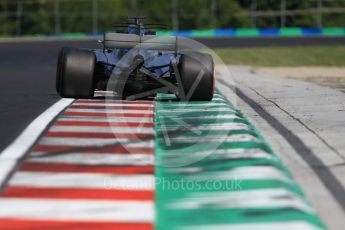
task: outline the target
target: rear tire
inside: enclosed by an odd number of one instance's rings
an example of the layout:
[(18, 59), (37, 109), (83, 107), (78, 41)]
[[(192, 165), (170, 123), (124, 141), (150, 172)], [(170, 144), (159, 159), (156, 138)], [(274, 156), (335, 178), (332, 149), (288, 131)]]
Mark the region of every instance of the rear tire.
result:
[(95, 87), (94, 86), (94, 74), (96, 62), (95, 54), (91, 51), (87, 50), (76, 49), (70, 48), (62, 48), (59, 54), (58, 59), (57, 71), (56, 80), (56, 89), (61, 97), (74, 98), (89, 98), (93, 97)]
[(67, 47), (63, 47), (60, 51), (58, 56), (58, 60), (56, 74), (56, 90), (59, 94), (60, 93), (61, 83), (61, 71), (63, 68), (63, 62), (64, 56), (67, 51), (71, 49), (72, 48)]
[(179, 93), (180, 100), (185, 101), (208, 101), (212, 100), (214, 92), (214, 64), (212, 56), (208, 54), (202, 53), (192, 52), (194, 53), (184, 54), (181, 55), (178, 67), (181, 79), (182, 88), (184, 92), (184, 96)]

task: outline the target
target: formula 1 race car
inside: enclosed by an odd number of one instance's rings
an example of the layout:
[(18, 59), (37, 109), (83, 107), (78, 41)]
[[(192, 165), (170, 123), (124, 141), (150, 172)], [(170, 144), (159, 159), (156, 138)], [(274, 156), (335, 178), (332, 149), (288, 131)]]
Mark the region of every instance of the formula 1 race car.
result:
[(114, 25), (121, 28), (114, 33), (105, 33), (102, 41), (98, 41), (104, 47), (97, 49), (61, 48), (58, 58), (56, 81), (56, 90), (62, 97), (73, 98), (92, 98), (95, 90), (110, 90), (123, 99), (133, 100), (150, 96), (160, 93), (171, 93), (176, 95), (180, 101), (211, 101), (214, 91), (214, 63), (211, 55), (194, 50), (183, 49), (183, 38), (174, 36), (157, 36), (153, 29), (160, 24), (149, 24), (143, 25), (141, 21), (145, 17), (130, 17), (131, 22)]

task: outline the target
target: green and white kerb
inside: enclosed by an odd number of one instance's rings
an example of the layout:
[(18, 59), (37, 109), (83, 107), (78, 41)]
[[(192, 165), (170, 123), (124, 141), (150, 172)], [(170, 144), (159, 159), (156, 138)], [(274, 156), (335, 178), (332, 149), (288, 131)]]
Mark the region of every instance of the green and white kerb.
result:
[(156, 229), (218, 229), (245, 230), (249, 229), (280, 230), (288, 229), (301, 230), (314, 230), (325, 229), (324, 225), (289, 172), (260, 134), (250, 123), (245, 116), (220, 94), (216, 94), (212, 102), (177, 102), (169, 100), (169, 96), (159, 95), (155, 107), (155, 144), (156, 166)]

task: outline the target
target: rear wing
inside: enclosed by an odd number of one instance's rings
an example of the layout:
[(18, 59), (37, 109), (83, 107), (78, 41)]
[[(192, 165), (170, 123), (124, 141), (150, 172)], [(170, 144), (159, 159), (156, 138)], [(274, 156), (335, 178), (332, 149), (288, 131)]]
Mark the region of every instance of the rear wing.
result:
[(104, 48), (130, 49), (135, 48), (140, 49), (144, 49), (162, 51), (166, 51), (177, 52), (177, 36), (164, 36), (148, 35), (144, 35), (140, 36), (135, 34), (113, 33), (104, 33)]

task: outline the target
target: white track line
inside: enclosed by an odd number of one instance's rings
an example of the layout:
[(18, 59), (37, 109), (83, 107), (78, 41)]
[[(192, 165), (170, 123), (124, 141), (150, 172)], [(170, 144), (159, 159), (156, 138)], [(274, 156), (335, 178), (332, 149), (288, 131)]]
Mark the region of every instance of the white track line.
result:
[(130, 103), (132, 104), (126, 103), (116, 102), (100, 101), (89, 103), (91, 102), (82, 102), (78, 101), (80, 102), (76, 102), (72, 105), (79, 106), (101, 106), (99, 107), (106, 106), (112, 106), (129, 107), (147, 107), (148, 109), (153, 107), (153, 104), (138, 104)]
[(180, 230), (230, 230), (228, 229), (235, 230), (254, 230), (252, 229), (259, 230), (278, 230), (276, 229), (283, 230), (322, 230), (316, 226), (310, 224), (302, 221), (280, 221), (282, 222), (262, 223), (254, 223), (226, 224), (204, 225), (190, 226), (182, 228), (177, 229)]
[[(206, 156), (210, 158), (211, 159), (222, 159), (226, 160), (226, 159), (230, 160), (235, 159), (262, 159), (274, 161), (279, 161), (279, 160), (276, 156), (266, 152), (260, 149), (248, 149), (241, 148), (237, 149), (220, 149), (203, 151), (199, 151), (195, 152), (195, 150), (190, 150), (192, 151), (188, 152), (189, 156), (194, 157), (201, 157)], [(182, 153), (177, 151), (174, 152), (173, 150), (167, 152), (166, 157), (183, 157), (186, 153), (187, 152)]]
[(162, 109), (161, 108), (160, 113), (186, 113), (197, 112), (201, 113), (206, 112), (236, 112), (236, 110), (229, 108), (195, 108), (185, 108), (181, 109), (177, 109), (171, 110)]
[(218, 123), (202, 125), (197, 126), (187, 127), (183, 126), (183, 124), (166, 124), (162, 127), (156, 128), (157, 131), (173, 131), (177, 130), (196, 131), (205, 131), (222, 130), (228, 132), (238, 130), (250, 130), (252, 129), (249, 125), (241, 123), (237, 123), (233, 122), (233, 123), (228, 122), (226, 123), (218, 124)]
[(252, 135), (246, 134), (235, 134), (237, 135), (232, 135), (228, 136), (224, 135), (212, 135), (203, 137), (195, 136), (197, 137), (192, 137), (180, 135), (177, 137), (170, 137), (171, 142), (174, 143), (212, 143), (217, 142), (221, 143), (225, 143), (246, 142), (260, 142), (260, 140), (256, 137)]
[(60, 117), (59, 115), (58, 121), (81, 121), (100, 122), (105, 122), (132, 123), (153, 123), (153, 118), (148, 118), (140, 117), (142, 118), (128, 117), (106, 117), (86, 116), (69, 116), (61, 115)]
[(74, 101), (74, 99), (61, 99), (50, 107), (33, 121), (27, 127), (7, 148), (0, 153), (0, 185), (2, 185), (9, 174), (16, 165), (18, 160), (23, 157), (30, 147), (34, 144), (37, 139), (46, 128), (47, 126), (57, 115)]
[(9, 183), (10, 186), (16, 186), (52, 188), (80, 188), (103, 189), (108, 189), (110, 188), (115, 189), (126, 190), (131, 189), (146, 190), (150, 191), (154, 190), (155, 184), (155, 175), (118, 175), (106, 173), (64, 173), (32, 172), (24, 172), (20, 171), (15, 173)]
[(60, 132), (72, 132), (93, 133), (113, 133), (118, 134), (127, 133), (135, 135), (136, 134), (154, 134), (154, 130), (153, 128), (139, 127), (112, 127), (92, 126), (52, 126), (49, 130), (49, 131)]
[(179, 107), (187, 107), (185, 108), (192, 107), (201, 107), (218, 106), (228, 106), (230, 105), (226, 103), (208, 102), (198, 102), (197, 104), (193, 104), (186, 102), (180, 102), (177, 104), (176, 102), (170, 103), (167, 102), (167, 103), (159, 105), (161, 109), (162, 108), (165, 108), (170, 106)]
[(127, 222), (147, 222), (149, 223), (154, 221), (154, 205), (152, 201), (139, 201), (135, 200), (131, 201), (116, 201), (108, 200), (104, 201), (82, 200), (65, 200), (61, 199), (57, 200), (49, 199), (25, 199), (8, 198), (4, 199), (0, 199), (0, 206), (5, 208), (0, 208), (0, 217), (13, 218), (37, 219), (79, 221), (94, 221)]
[(173, 168), (169, 169), (169, 173), (189, 173), (193, 172), (198, 174), (186, 177), (186, 180), (203, 181), (224, 181), (239, 180), (237, 181), (244, 180), (274, 180), (289, 183), (295, 183), (287, 174), (276, 168), (271, 166), (242, 166), (244, 167), (239, 167), (232, 169), (220, 171), (208, 172), (202, 172), (202, 168), (194, 167), (196, 168)]
[[(55, 153), (39, 151), (34, 151), (30, 152), (30, 156), (25, 160), (28, 160), (32, 158), (41, 157), (48, 157), (56, 155), (65, 155), (84, 154), (84, 155), (89, 154), (101, 155), (103, 156), (104, 154), (115, 155), (123, 155), (134, 154), (139, 155), (143, 154), (148, 155), (153, 155), (150, 153), (146, 152), (142, 152), (138, 150), (135, 149), (128, 152), (129, 153), (115, 152), (111, 151), (110, 153), (105, 153), (89, 152), (83, 153), (85, 152), (71, 151), (67, 153)], [(127, 147), (129, 146), (124, 146)]]
[(152, 109), (148, 110), (140, 110), (122, 109), (85, 109), (81, 108), (81, 109), (68, 108), (66, 111), (66, 112), (70, 112), (87, 113), (112, 113), (125, 114), (123, 113), (130, 114), (153, 114), (153, 110)]
[(162, 117), (167, 120), (172, 119), (182, 120), (191, 119), (200, 121), (201, 120), (207, 120), (205, 121), (212, 119), (237, 119), (235, 118), (241, 119), (241, 117), (237, 115), (232, 114), (228, 115), (208, 115), (202, 116), (198, 115), (188, 116), (188, 114), (183, 114), (183, 116), (180, 115), (182, 114), (177, 114), (171, 113), (169, 116), (157, 114), (158, 119), (159, 118)]
[(67, 153), (69, 154), (53, 155), (49, 155), (38, 157), (32, 157), (26, 160), (26, 162), (45, 163), (52, 163), (73, 164), (84, 165), (108, 165), (117, 166), (126, 165), (139, 166), (154, 165), (154, 156), (149, 154), (117, 154), (83, 153)]
[(134, 136), (130, 139), (126, 138), (106, 138), (108, 139), (102, 138), (86, 138), (58, 137), (44, 137), (40, 140), (39, 144), (44, 145), (72, 146), (81, 147), (100, 147), (110, 145), (117, 145), (121, 144), (127, 146), (135, 141), (137, 141), (139, 146), (145, 147), (149, 147), (153, 146), (153, 140), (149, 140), (145, 141), (144, 139), (136, 138), (135, 134), (132, 135)]
[(309, 205), (305, 202), (303, 198), (296, 194), (286, 189), (280, 188), (274, 188), (272, 189), (267, 189), (245, 190), (242, 191), (238, 190), (222, 192), (214, 192), (192, 193), (187, 197), (178, 199), (173, 203), (169, 205), (170, 208), (177, 209), (198, 209), (201, 207), (212, 207), (212, 204), (218, 204), (217, 209), (230, 209), (253, 208), (293, 208), (300, 211), (312, 214), (315, 214), (315, 210)]

